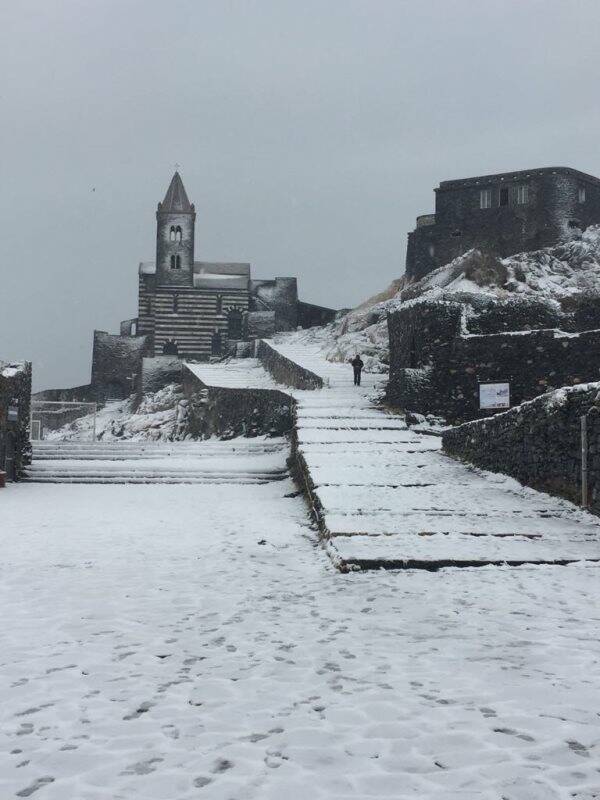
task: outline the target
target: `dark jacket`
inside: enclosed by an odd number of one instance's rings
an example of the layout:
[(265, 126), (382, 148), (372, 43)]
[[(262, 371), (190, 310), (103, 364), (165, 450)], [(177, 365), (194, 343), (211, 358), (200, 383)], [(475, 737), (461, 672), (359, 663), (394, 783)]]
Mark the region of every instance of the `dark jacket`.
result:
[(355, 371), (361, 371), (364, 366), (364, 362), (361, 360), (360, 356), (356, 356), (355, 358), (350, 361)]

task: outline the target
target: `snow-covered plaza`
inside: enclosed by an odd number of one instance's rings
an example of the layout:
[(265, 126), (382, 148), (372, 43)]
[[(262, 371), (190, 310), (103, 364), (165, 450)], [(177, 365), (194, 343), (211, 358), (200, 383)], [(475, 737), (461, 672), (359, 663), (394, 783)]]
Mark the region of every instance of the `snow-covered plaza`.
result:
[(365, 797), (476, 800), (589, 800), (600, 796), (600, 733), (598, 567), (593, 564), (375, 572), (339, 574), (317, 541), (304, 500), (288, 478), (259, 485), (113, 485), (15, 484), (2, 493), (2, 762), (0, 798), (35, 796), (35, 800), (130, 800), (137, 798), (235, 800), (354, 800)]

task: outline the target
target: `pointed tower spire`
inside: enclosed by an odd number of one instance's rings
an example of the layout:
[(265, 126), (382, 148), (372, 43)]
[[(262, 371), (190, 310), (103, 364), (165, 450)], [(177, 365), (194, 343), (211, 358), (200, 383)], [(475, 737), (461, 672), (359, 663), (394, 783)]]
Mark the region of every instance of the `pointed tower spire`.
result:
[(160, 284), (179, 286), (191, 286), (193, 282), (195, 212), (194, 205), (190, 203), (181, 178), (177, 170), (173, 176), (162, 203), (158, 204), (156, 215), (157, 223), (157, 277)]
[(190, 203), (180, 175), (177, 170), (173, 176), (162, 203), (159, 203), (158, 209), (159, 213), (194, 213), (194, 207)]

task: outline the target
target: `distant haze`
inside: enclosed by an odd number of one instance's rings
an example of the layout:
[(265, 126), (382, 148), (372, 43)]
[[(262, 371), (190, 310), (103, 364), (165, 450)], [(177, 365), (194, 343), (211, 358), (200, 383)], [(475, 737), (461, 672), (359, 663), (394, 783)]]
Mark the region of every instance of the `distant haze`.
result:
[(417, 214), (433, 211), (433, 187), (442, 179), (539, 166), (568, 165), (600, 175), (600, 108), (598, 102), (600, 3), (596, 0), (302, 0), (172, 0), (168, 3), (151, 0), (4, 0), (0, 5), (0, 137), (2, 164), (0, 187), (0, 359), (31, 358), (37, 389), (89, 382), (93, 328), (116, 332), (119, 320), (136, 316), (137, 262), (154, 258), (155, 211), (177, 163), (196, 211), (196, 258), (251, 261), (255, 277), (297, 275), (302, 299), (336, 307), (355, 305), (403, 273), (406, 238)]

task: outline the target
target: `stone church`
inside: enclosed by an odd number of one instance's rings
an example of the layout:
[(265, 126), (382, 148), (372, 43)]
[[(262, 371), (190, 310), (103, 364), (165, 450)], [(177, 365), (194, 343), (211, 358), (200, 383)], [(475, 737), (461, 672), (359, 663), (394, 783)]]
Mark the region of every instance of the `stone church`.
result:
[(253, 278), (250, 263), (195, 261), (195, 207), (190, 202), (179, 173), (175, 172), (162, 202), (157, 205), (156, 256), (155, 261), (139, 263), (138, 316), (121, 322), (120, 333), (116, 335), (100, 330), (94, 330), (91, 377), (90, 384), (66, 389), (51, 389), (38, 394), (37, 399), (54, 400), (91, 400), (122, 399), (134, 393), (139, 397), (143, 391), (155, 391), (166, 383), (179, 380), (182, 361), (251, 355), (253, 340), (270, 337), (275, 333), (326, 324), (334, 319), (336, 312), (331, 309), (299, 301), (296, 277)]
[(241, 343), (282, 331), (324, 324), (332, 320), (335, 314), (334, 310), (299, 302), (296, 277), (278, 277), (268, 280), (253, 280), (249, 263), (195, 261), (195, 206), (189, 199), (179, 172), (175, 172), (163, 200), (157, 207), (156, 260), (139, 264), (139, 292), (138, 317), (124, 322), (120, 333), (147, 337), (149, 354), (155, 356), (166, 354), (201, 360), (234, 352)]

